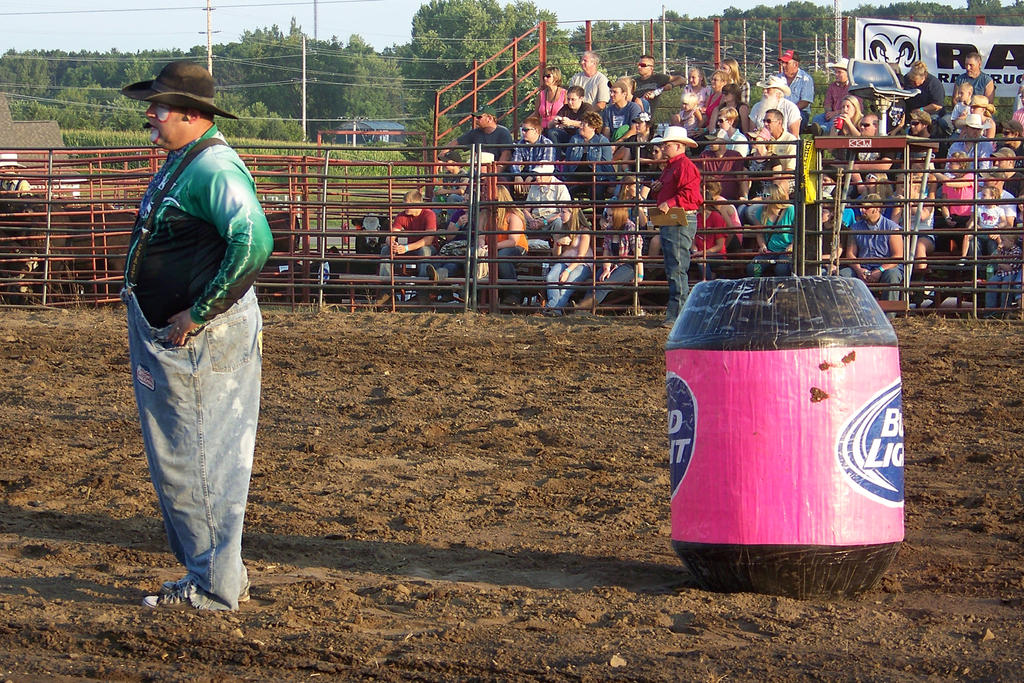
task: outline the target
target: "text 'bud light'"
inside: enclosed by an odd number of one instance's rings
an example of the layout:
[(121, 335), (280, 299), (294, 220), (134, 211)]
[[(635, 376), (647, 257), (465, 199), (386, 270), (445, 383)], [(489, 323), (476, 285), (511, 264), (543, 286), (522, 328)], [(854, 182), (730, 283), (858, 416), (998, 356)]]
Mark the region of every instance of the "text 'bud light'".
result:
[(695, 443), (695, 434), (697, 418), (697, 406), (695, 398), (688, 384), (675, 373), (668, 372), (666, 378), (667, 385), (668, 411), (669, 458), (672, 496), (674, 496), (685, 475), (691, 460)]
[(838, 462), (848, 481), (857, 492), (887, 506), (902, 506), (904, 498), (904, 436), (902, 418), (901, 381), (897, 381), (877, 393), (842, 426), (836, 446), (836, 453)]

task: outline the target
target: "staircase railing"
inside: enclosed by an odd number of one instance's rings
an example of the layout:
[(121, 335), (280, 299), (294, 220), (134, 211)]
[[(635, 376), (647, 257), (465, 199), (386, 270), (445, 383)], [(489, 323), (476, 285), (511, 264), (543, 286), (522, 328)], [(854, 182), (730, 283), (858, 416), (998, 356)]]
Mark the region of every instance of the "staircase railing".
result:
[[(517, 37), (485, 61), (474, 60), (472, 69), (458, 79), (436, 92), (433, 123), (434, 147), (443, 146), (447, 139), (473, 117), (465, 113), (452, 125), (442, 130), (441, 118), (459, 109), (463, 109), (469, 100), (472, 112), (484, 104), (494, 105), (511, 93), (511, 106), (498, 111), (499, 122), (512, 114), (512, 130), (517, 130), (519, 123), (520, 107), (537, 92), (539, 86), (529, 85), (532, 79), (546, 69), (547, 53), (547, 33), (546, 22), (540, 22), (528, 31)], [(511, 73), (511, 84), (480, 102), (480, 95), (492, 84)], [(447, 106), (441, 107), (442, 96), (460, 86), (469, 88), (467, 92)], [(508, 57), (509, 63), (492, 75), (481, 80), (481, 70)], [(537, 63), (530, 66), (535, 58)]]

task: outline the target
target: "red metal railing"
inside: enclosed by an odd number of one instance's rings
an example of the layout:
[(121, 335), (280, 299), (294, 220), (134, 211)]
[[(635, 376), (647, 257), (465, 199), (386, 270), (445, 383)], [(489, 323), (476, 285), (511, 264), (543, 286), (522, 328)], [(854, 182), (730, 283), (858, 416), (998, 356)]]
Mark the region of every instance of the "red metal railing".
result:
[[(480, 105), (479, 97), (489, 86), (506, 78), (511, 82), (495, 94), (490, 94), (482, 104), (495, 105), (511, 94), (511, 106), (499, 110), (499, 121), (512, 114), (512, 130), (518, 129), (520, 108), (539, 88), (528, 84), (523, 93), (520, 85), (539, 75), (545, 69), (547, 60), (547, 35), (546, 22), (540, 22), (528, 31), (517, 37), (488, 59), (482, 62), (474, 60), (473, 68), (455, 81), (436, 92), (433, 124), (434, 146), (440, 146), (457, 130), (473, 118), (468, 114), (462, 114), (452, 126), (441, 131), (441, 119), (460, 109), (465, 110), (465, 103), (470, 102), (470, 111), (476, 111)], [(497, 64), (504, 58), (510, 59), (508, 64), (481, 82), (481, 71), (492, 64)], [(468, 89), (449, 105), (442, 106), (442, 100), (445, 94), (455, 90), (460, 87)], [(523, 45), (530, 45), (525, 50), (521, 49)]]

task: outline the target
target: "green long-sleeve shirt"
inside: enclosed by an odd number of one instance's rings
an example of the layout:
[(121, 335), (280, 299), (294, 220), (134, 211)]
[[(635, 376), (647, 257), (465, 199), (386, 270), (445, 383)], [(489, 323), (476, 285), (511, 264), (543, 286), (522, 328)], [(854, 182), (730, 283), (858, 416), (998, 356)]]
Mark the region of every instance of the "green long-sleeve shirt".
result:
[[(156, 211), (152, 234), (141, 260), (135, 294), (146, 317), (154, 327), (163, 327), (171, 315), (190, 308), (192, 320), (198, 324), (205, 323), (234, 304), (252, 285), (272, 251), (272, 237), (266, 217), (256, 195), (254, 180), (235, 151), (226, 145), (216, 145), (201, 152), (182, 173), (158, 207), (145, 206), (158, 188), (150, 187), (129, 247), (129, 255), (137, 247), (141, 226), (150, 209)], [(153, 181), (158, 185), (171, 175), (194, 142), (169, 154), (164, 166)], [(220, 135), (215, 125), (198, 140)]]

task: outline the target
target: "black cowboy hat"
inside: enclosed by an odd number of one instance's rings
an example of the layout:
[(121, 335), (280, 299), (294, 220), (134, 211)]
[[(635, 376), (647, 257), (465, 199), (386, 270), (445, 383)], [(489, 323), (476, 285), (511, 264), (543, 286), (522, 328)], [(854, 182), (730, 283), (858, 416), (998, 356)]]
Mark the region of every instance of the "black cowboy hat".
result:
[(121, 91), (123, 95), (133, 99), (154, 102), (182, 108), (194, 109), (234, 119), (238, 117), (217, 107), (214, 103), (214, 83), (212, 75), (203, 67), (195, 63), (187, 61), (176, 61), (165, 66), (156, 79), (138, 82), (124, 87)]

